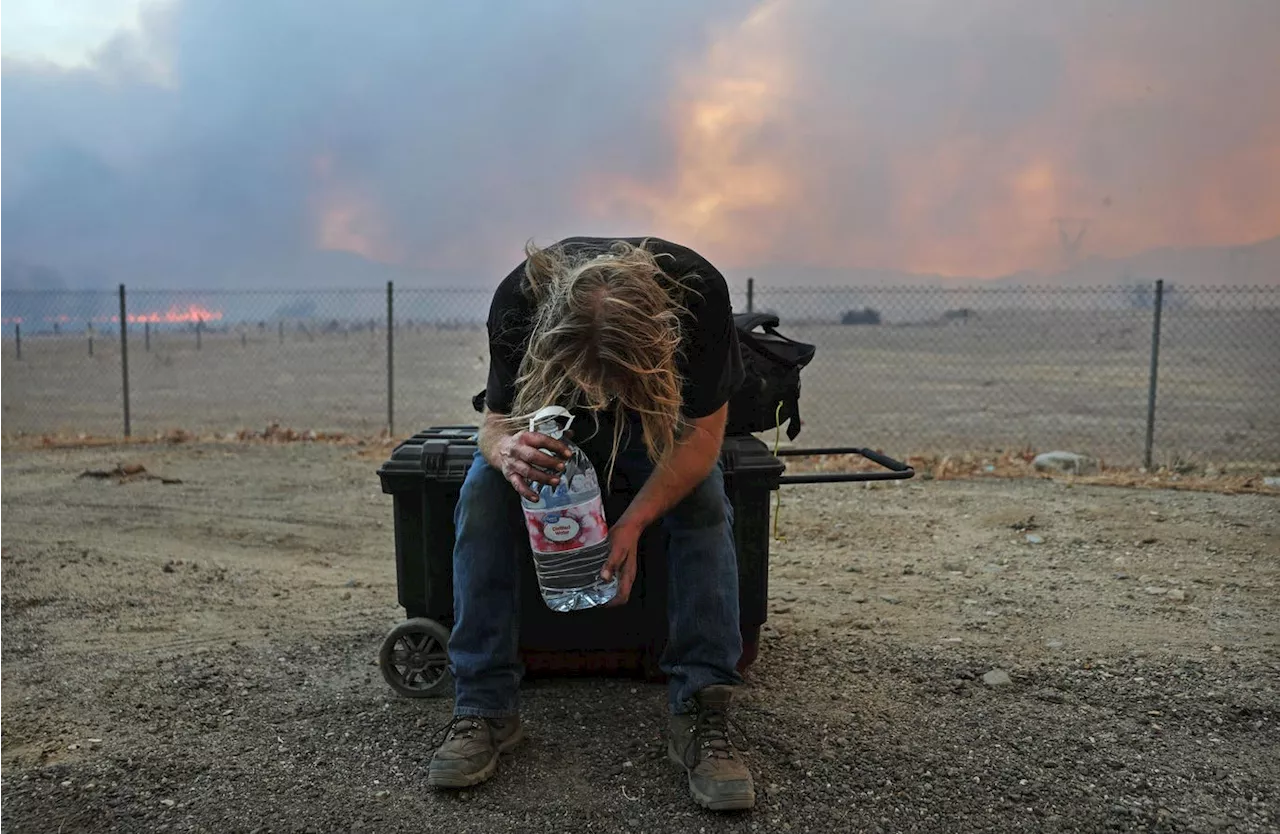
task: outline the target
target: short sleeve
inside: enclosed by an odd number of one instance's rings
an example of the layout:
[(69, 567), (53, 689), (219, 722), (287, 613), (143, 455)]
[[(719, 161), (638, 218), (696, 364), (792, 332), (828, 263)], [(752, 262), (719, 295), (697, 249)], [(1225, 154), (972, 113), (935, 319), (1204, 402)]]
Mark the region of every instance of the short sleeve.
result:
[(686, 368), (683, 389), (684, 404), (682, 411), (686, 418), (693, 419), (709, 416), (730, 400), (743, 383), (745, 375), (727, 283), (721, 274), (708, 266), (702, 267), (701, 296), (694, 295), (689, 302), (690, 320), (686, 325)]
[(523, 357), (529, 324), (529, 306), (520, 290), (520, 276), (523, 270), (521, 265), (499, 285), (493, 296), (487, 321), (489, 352), (489, 365), (484, 405), (491, 411), (502, 414), (509, 414), (514, 404), (518, 374)]

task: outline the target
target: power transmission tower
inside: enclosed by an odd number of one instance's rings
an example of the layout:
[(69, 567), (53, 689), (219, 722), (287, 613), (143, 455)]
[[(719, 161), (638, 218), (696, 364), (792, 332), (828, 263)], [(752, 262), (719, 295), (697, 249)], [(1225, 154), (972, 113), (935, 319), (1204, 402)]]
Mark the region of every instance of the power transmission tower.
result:
[[(1090, 218), (1053, 217), (1053, 221), (1057, 224), (1059, 239), (1063, 254), (1065, 265), (1069, 267), (1075, 264), (1078, 258), (1082, 242), (1088, 227)], [(1075, 228), (1074, 235), (1069, 229)]]

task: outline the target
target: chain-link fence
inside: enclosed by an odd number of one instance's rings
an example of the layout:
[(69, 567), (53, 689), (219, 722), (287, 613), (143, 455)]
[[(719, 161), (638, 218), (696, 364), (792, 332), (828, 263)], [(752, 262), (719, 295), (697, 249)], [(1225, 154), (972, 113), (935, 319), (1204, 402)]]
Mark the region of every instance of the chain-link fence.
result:
[[(777, 312), (786, 335), (818, 345), (816, 359), (803, 375), (803, 432), (796, 445), (869, 445), (902, 455), (1059, 448), (1087, 452), (1119, 465), (1209, 462), (1256, 467), (1280, 464), (1280, 289), (1137, 285), (1080, 289), (1001, 288), (951, 289), (870, 287), (801, 289), (760, 286), (734, 287), (734, 309)], [(405, 435), (428, 425), (475, 423), (470, 398), (484, 387), (488, 355), (484, 323), (492, 291), (389, 288), (374, 290), (332, 291), (276, 290), (249, 291), (3, 292), (3, 421), (5, 434), (121, 435), (147, 436), (177, 429), (199, 434), (261, 431), (275, 424), (301, 432)], [(127, 363), (119, 324), (122, 304), (127, 324)]]
[(4, 348), (0, 376), (4, 433), (79, 432), (98, 434), (120, 434), (122, 426), (122, 387), (118, 295), (107, 292), (13, 292), (5, 290), (0, 295), (3, 311)]
[[(1187, 462), (1255, 465), (1280, 461), (1280, 289), (1160, 288), (1160, 333), (1155, 341), (1157, 287), (1145, 285), (1072, 289), (1008, 288), (965, 289), (868, 288), (799, 290), (754, 287), (753, 309), (777, 312), (792, 337), (818, 345), (818, 352), (804, 375), (801, 412), (805, 419), (803, 439), (810, 445), (865, 445), (906, 452), (954, 453), (1022, 449), (1083, 451), (1122, 466), (1146, 463), (1149, 420), (1151, 463), (1156, 466)], [(1153, 344), (1158, 347), (1152, 410)]]

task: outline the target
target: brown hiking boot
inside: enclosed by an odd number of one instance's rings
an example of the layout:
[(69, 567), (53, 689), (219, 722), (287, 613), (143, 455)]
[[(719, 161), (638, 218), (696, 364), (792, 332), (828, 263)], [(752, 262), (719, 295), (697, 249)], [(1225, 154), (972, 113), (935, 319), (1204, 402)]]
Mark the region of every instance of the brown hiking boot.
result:
[(429, 765), (428, 782), (429, 787), (452, 788), (464, 788), (484, 782), (493, 776), (497, 769), (499, 754), (513, 748), (524, 736), (519, 716), (499, 719), (470, 716), (455, 716), (448, 726), (448, 735), (435, 753)]
[(695, 695), (696, 713), (671, 716), (668, 756), (687, 770), (691, 794), (704, 807), (711, 810), (749, 809), (755, 805), (755, 795), (751, 774), (734, 749), (727, 732), (728, 711), (733, 695), (733, 687), (718, 685), (705, 688)]

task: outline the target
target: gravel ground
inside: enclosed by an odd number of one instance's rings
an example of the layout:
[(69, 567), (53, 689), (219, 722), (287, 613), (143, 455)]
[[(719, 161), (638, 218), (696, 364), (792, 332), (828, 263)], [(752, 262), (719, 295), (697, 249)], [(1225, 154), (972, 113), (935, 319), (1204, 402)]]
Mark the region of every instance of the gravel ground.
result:
[[(8, 450), (3, 463), (3, 826), (15, 832), (140, 831), (599, 831), (1277, 831), (1280, 770), (1279, 514), (1275, 497), (1089, 487), (1048, 480), (918, 480), (879, 487), (787, 486), (771, 565), (771, 619), (736, 716), (760, 797), (753, 812), (717, 816), (694, 806), (679, 770), (663, 758), (663, 686), (622, 678), (530, 680), (522, 697), (530, 738), (503, 761), (495, 781), (457, 795), (431, 793), (424, 774), (433, 732), (447, 722), (451, 701), (400, 699), (382, 680), (374, 661), (381, 639), (404, 615), (396, 605), (390, 504), (373, 473), (386, 450), (299, 443), (153, 446), (50, 451)], [(128, 461), (181, 483), (76, 477)]]

